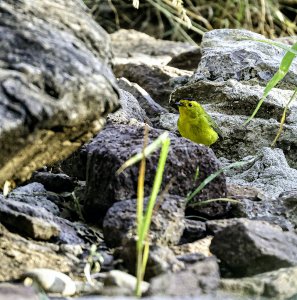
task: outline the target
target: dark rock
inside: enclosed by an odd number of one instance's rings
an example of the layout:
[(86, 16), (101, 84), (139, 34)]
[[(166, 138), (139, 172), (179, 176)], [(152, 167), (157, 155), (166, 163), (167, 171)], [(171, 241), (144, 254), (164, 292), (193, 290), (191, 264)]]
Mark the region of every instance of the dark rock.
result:
[(210, 249), (212, 253), (218, 257), (221, 261), (223, 266), (227, 268), (235, 276), (248, 276), (270, 271), (284, 267), (297, 266), (297, 235), (292, 233), (283, 232), (268, 223), (257, 221), (245, 221), (227, 227), (215, 235), (212, 241)]
[(37, 239), (49, 239), (55, 236), (61, 243), (78, 244), (83, 243), (83, 241), (77, 232), (80, 225), (72, 222), (71, 222), (63, 218), (58, 205), (61, 199), (58, 195), (51, 192), (47, 192), (40, 183), (32, 183), (14, 190), (5, 198), (1, 198), (0, 214), (1, 216), (0, 222), (17, 232), (26, 236)]
[[(185, 199), (177, 196), (167, 195), (162, 199), (157, 199), (155, 211), (153, 215), (149, 233), (149, 238), (152, 243), (155, 244), (165, 245), (178, 243), (183, 232), (184, 224)], [(103, 226), (105, 241), (109, 247), (114, 247), (123, 246), (127, 239), (136, 236), (136, 200), (127, 200), (115, 203), (108, 211), (104, 219)], [(146, 207), (149, 199), (145, 199), (145, 207)]]
[(198, 262), (184, 270), (177, 273), (166, 273), (152, 279), (150, 287), (148, 291), (149, 295), (156, 295), (181, 296), (195, 296), (206, 293), (215, 293), (215, 292), (219, 285), (219, 277), (220, 279), (218, 264), (214, 258), (210, 258), (203, 261)]
[(182, 236), (180, 242), (180, 244), (189, 243), (193, 242), (206, 236), (206, 227), (205, 222), (194, 220), (186, 219), (185, 222), (185, 228)]
[(0, 82), (1, 115), (0, 122), (1, 131), (0, 138), (0, 187), (8, 179), (24, 181), (28, 179), (33, 171), (47, 164), (53, 163), (66, 157), (101, 129), (105, 114), (112, 111), (118, 106), (118, 97), (115, 79), (107, 64), (110, 57), (108, 39), (108, 35), (89, 16), (83, 9), (79, 0), (62, 0), (57, 3), (50, 1), (40, 1), (36, 3), (29, 0), (19, 1), (6, 0), (0, 2), (0, 25), (1, 39), (6, 42), (1, 45), (0, 63), (2, 67), (2, 74)]
[(74, 179), (62, 173), (61, 174), (57, 174), (48, 172), (34, 172), (31, 179), (32, 182), (36, 182), (40, 183), (44, 186), (46, 190), (58, 193), (63, 192), (68, 192), (73, 191), (74, 188), (76, 183)]
[(173, 67), (180, 69), (188, 70), (192, 71), (196, 70), (201, 59), (201, 50), (200, 48), (196, 48), (186, 51), (185, 51), (175, 56), (171, 59), (167, 65)]
[[(143, 145), (143, 127), (119, 126), (107, 126), (87, 147), (87, 189), (85, 205), (85, 217), (89, 220), (99, 222), (114, 202), (123, 200), (136, 198), (136, 194), (138, 173), (138, 166), (134, 165), (121, 174), (116, 176), (116, 170), (128, 159), (137, 153), (141, 153)], [(188, 140), (183, 138), (179, 138), (172, 134), (170, 134), (171, 141), (169, 155), (165, 167), (161, 189), (162, 191), (169, 183), (168, 193), (174, 195), (178, 195), (182, 197), (186, 197), (188, 193), (193, 191), (205, 178), (219, 169), (219, 165), (211, 149), (201, 145), (195, 144)], [(226, 186), (224, 175), (219, 175), (216, 179), (212, 181), (195, 197), (194, 201), (224, 197), (226, 192)], [(147, 158), (146, 166), (145, 191), (145, 196), (149, 196), (155, 174), (159, 153), (154, 153)], [(224, 215), (228, 209), (226, 203), (217, 203), (213, 202), (206, 206), (199, 206), (196, 211), (202, 214), (213, 217), (219, 215)], [(150, 143), (162, 133), (160, 130), (150, 129), (148, 136), (148, 143)], [(199, 167), (199, 178), (194, 179)]]

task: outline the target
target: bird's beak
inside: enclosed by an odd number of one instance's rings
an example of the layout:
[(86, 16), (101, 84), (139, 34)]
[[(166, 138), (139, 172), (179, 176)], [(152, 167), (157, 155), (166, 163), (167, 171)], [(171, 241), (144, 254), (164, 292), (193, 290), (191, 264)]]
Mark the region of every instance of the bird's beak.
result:
[(179, 102), (176, 102), (175, 105), (179, 106), (183, 106), (183, 104)]

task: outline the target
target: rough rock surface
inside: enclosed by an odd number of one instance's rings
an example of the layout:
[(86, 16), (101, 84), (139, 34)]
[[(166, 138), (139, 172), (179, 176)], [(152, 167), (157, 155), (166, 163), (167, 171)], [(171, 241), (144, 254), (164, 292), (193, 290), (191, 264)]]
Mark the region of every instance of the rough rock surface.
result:
[(171, 60), (171, 58), (185, 51), (189, 51), (195, 49), (195, 47), (187, 43), (159, 40), (139, 31), (131, 30), (120, 29), (110, 35), (112, 44), (113, 50), (115, 57), (113, 62), (116, 64), (126, 62), (138, 62), (143, 63), (143, 61), (149, 62), (149, 64), (165, 64)]
[[(246, 39), (250, 38), (263, 38), (265, 37), (243, 30), (227, 30), (215, 30), (205, 34), (201, 46), (202, 56), (201, 61), (196, 71), (187, 84), (176, 89), (171, 96), (171, 104), (184, 97), (191, 97), (203, 104), (207, 111), (212, 113), (214, 119), (224, 133), (225, 139), (212, 146), (217, 155), (233, 160), (238, 160), (248, 155), (254, 155), (260, 148), (270, 146), (278, 131), (283, 108), (290, 98), (296, 84), (297, 64), (294, 60), (289, 72), (277, 87), (273, 89), (263, 103), (255, 118), (248, 125), (242, 126), (252, 113), (263, 94), (265, 85), (277, 70), (284, 52), (278, 48), (262, 43)], [(283, 150), (290, 166), (296, 167), (297, 131), (296, 123), (297, 115), (297, 106), (295, 102), (289, 108), (284, 129), (276, 145)]]
[[(200, 78), (221, 81), (225, 81), (231, 78), (240, 81), (248, 81), (254, 79), (265, 85), (278, 69), (281, 60), (285, 51), (274, 46), (255, 41), (250, 39), (266, 39), (261, 35), (245, 30), (222, 29), (210, 31), (204, 35), (203, 40), (201, 45), (202, 57), (199, 67), (193, 79), (198, 81)], [(297, 75), (297, 62), (293, 63), (289, 71), (285, 78), (283, 83), (287, 83), (295, 86)], [(218, 56), (221, 62), (218, 65)]]
[(115, 112), (114, 113), (110, 113), (107, 117), (107, 123), (114, 124), (121, 124), (128, 125), (132, 123), (133, 121), (137, 121), (141, 123), (148, 123), (146, 124), (151, 125), (150, 121), (146, 115), (145, 111), (141, 108), (136, 98), (130, 93), (124, 90), (120, 90), (120, 102), (121, 108)]
[(246, 220), (227, 227), (215, 235), (212, 241), (210, 248), (211, 252), (219, 258), (223, 266), (227, 268), (235, 276), (248, 276), (274, 270), (285, 267), (297, 266), (297, 235), (293, 233), (284, 232), (267, 223), (259, 221), (248, 221)]
[(0, 276), (0, 281), (5, 281), (19, 279), (22, 274), (29, 269), (44, 267), (59, 270), (66, 273), (71, 271), (74, 265), (78, 265), (79, 260), (72, 255), (63, 255), (61, 252), (61, 248), (57, 245), (44, 243), (40, 242), (30, 241), (16, 234), (10, 232), (0, 223), (0, 257), (1, 261)]
[(0, 100), (1, 106), (0, 117), (0, 187), (7, 179), (20, 180), (26, 180), (35, 169), (66, 157), (99, 130), (104, 116), (118, 105), (118, 98), (115, 79), (108, 66), (109, 56), (108, 35), (86, 13), (78, 0), (61, 0), (54, 2), (48, 0), (35, 2), (28, 0), (20, 1), (6, 0), (0, 2), (0, 30), (2, 38), (0, 60)]
[(192, 75), (192, 72), (184, 70), (180, 70), (172, 67), (166, 66), (151, 65), (147, 64), (131, 63), (124, 63), (115, 65), (113, 69), (116, 77), (125, 77), (130, 81), (136, 83), (146, 90), (154, 100), (165, 108), (169, 107), (169, 97), (172, 91), (178, 86), (179, 86), (185, 82), (187, 82), (188, 78)]
[[(177, 244), (179, 241), (183, 232), (184, 226), (185, 199), (177, 196), (165, 195), (163, 199), (157, 199), (156, 204), (156, 208), (152, 220), (149, 233), (149, 239), (151, 243), (164, 245)], [(105, 240), (108, 246), (113, 247), (123, 246), (128, 239), (136, 236), (136, 200), (126, 200), (124, 201), (116, 202), (108, 211), (104, 219), (103, 225), (103, 229)], [(146, 199), (145, 206), (147, 205), (148, 199)]]
[[(258, 151), (254, 157), (256, 159), (253, 163), (239, 169), (234, 169), (227, 172), (228, 182), (237, 185), (254, 187), (259, 189), (270, 198), (275, 199), (283, 192), (297, 189), (297, 170), (289, 166), (284, 155), (282, 150), (277, 148), (273, 149), (268, 147), (264, 147)], [(254, 158), (251, 156), (243, 159), (247, 161)]]
[(294, 225), (296, 229), (297, 227), (297, 190), (293, 190), (291, 191), (285, 192), (281, 194), (279, 198), (276, 200), (283, 203), (286, 209), (286, 216)]
[[(151, 244), (150, 247), (145, 275), (145, 280), (148, 280), (158, 275), (168, 272), (177, 272), (185, 268), (185, 264), (177, 259), (172, 250), (166, 246), (156, 245), (158, 244)], [(125, 266), (131, 274), (135, 274), (137, 257), (136, 254), (136, 240), (130, 239), (121, 247), (116, 249), (116, 257), (123, 260)]]
[(214, 293), (218, 287), (219, 283), (219, 270), (217, 262), (214, 258), (209, 258), (202, 261), (194, 264), (186, 269), (176, 273), (166, 273), (156, 277), (151, 280), (151, 284), (148, 293), (151, 295), (187, 296), (192, 295), (190, 296), (199, 295), (205, 293)]
[(252, 277), (248, 277), (237, 279), (221, 279), (220, 285), (223, 290), (242, 295), (249, 295), (261, 297), (265, 297), (273, 299), (281, 300), (288, 299), (295, 299), (297, 292), (297, 284), (296, 280), (297, 276), (297, 267), (292, 267), (290, 268), (284, 268), (274, 271), (263, 273)]
[[(82, 151), (86, 152), (87, 177), (85, 209), (85, 217), (90, 220), (98, 222), (102, 218), (113, 203), (118, 201), (136, 198), (136, 192), (138, 173), (138, 166), (134, 165), (127, 169), (123, 174), (116, 175), (116, 171), (122, 164), (136, 153), (140, 153), (143, 146), (143, 135), (144, 129), (141, 127), (123, 126), (119, 125), (117, 126), (108, 126)], [(211, 149), (200, 145), (195, 144), (188, 140), (183, 138), (179, 138), (170, 133), (171, 144), (169, 154), (166, 162), (161, 190), (169, 183), (168, 194), (184, 197), (195, 189), (205, 178), (219, 169), (219, 165)], [(196, 196), (194, 201), (217, 198), (224, 196), (226, 192), (225, 177), (221, 175), (212, 181)], [(159, 153), (154, 153), (148, 157), (146, 165), (145, 192), (145, 196), (149, 196), (155, 174)], [(225, 213), (228, 206), (224, 203), (216, 203), (214, 202), (209, 205), (196, 207), (198, 212), (211, 216), (220, 215)], [(153, 129), (149, 129), (148, 144), (160, 135), (162, 131)], [(197, 167), (199, 167), (199, 176), (195, 181), (195, 174), (197, 174)]]

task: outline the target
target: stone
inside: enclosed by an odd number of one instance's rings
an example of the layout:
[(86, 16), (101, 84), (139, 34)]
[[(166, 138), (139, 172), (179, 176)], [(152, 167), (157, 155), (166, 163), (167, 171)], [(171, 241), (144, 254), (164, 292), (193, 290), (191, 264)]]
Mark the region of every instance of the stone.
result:
[(175, 255), (179, 256), (189, 254), (193, 254), (197, 253), (202, 255), (206, 257), (212, 256), (212, 255), (209, 248), (210, 248), (211, 242), (213, 238), (213, 236), (206, 236), (206, 237), (193, 242), (180, 245), (172, 246), (171, 248)]
[(158, 276), (152, 279), (150, 283), (150, 287), (148, 293), (150, 295), (167, 296), (195, 296), (208, 293), (214, 293), (219, 285), (219, 277), (220, 279), (218, 264), (214, 258), (210, 258), (203, 261), (194, 264), (186, 269), (181, 271), (177, 273), (166, 273)]
[[(136, 284), (136, 277), (119, 270), (112, 270), (106, 274), (106, 276), (104, 279), (104, 285), (107, 286), (114, 286), (127, 289), (130, 290), (131, 296), (135, 292)], [(142, 293), (144, 293), (148, 290), (149, 286), (149, 282), (142, 281), (141, 285), (141, 289)]]
[(63, 273), (51, 269), (41, 268), (29, 270), (22, 274), (23, 279), (25, 280), (25, 284), (31, 284), (36, 283), (41, 289), (47, 293), (52, 294), (59, 294), (63, 296), (73, 296), (76, 292), (76, 286), (74, 281), (70, 277)]
[(149, 119), (146, 115), (145, 111), (141, 108), (136, 98), (130, 93), (126, 91), (120, 89), (120, 102), (121, 108), (115, 112), (114, 113), (110, 113), (107, 117), (107, 122), (111, 124), (124, 124), (128, 125), (135, 120), (141, 123), (147, 123), (148, 125), (152, 125)]
[[(292, 190), (297, 188), (297, 170), (292, 168), (289, 166), (282, 150), (278, 148), (274, 149), (267, 147), (258, 150), (258, 153), (254, 156), (255, 160), (252, 164), (249, 164), (239, 169), (228, 170), (227, 174), (228, 182), (237, 185), (253, 187), (260, 189), (270, 198), (275, 199), (283, 192)], [(245, 158), (246, 161), (254, 159), (250, 156)]]
[(167, 65), (170, 66), (180, 69), (188, 70), (192, 71), (196, 70), (201, 59), (201, 49), (197, 47), (197, 48), (192, 49), (184, 51), (179, 54), (175, 55), (168, 63)]
[(240, 277), (253, 275), (274, 270), (281, 268), (295, 266), (297, 265), (297, 235), (289, 232), (283, 232), (266, 222), (256, 221), (249, 221), (247, 220), (227, 227), (215, 235), (211, 243), (210, 250), (222, 263), (222, 267), (226, 268), (231, 272), (233, 276)]
[[(232, 78), (238, 81), (249, 81), (254, 79), (258, 82), (264, 85), (270, 80), (279, 67), (280, 62), (284, 54), (284, 50), (277, 47), (256, 41), (251, 39), (267, 39), (263, 36), (246, 30), (228, 29), (220, 29), (207, 32), (203, 37), (201, 46), (202, 56), (198, 69), (193, 80), (197, 80), (201, 78), (205, 79), (209, 79), (213, 81), (225, 81)], [(288, 73), (284, 79), (280, 84), (280, 86), (287, 84), (296, 86), (297, 63), (293, 62)], [(217, 63), (218, 56), (220, 60), (219, 64)]]
[[(5, 198), (0, 195), (1, 204), (0, 207), (1, 222), (10, 228), (24, 236), (30, 237), (36, 239), (48, 240), (54, 237), (63, 243), (72, 244), (79, 244), (84, 243), (82, 237), (86, 235), (85, 230), (82, 236), (79, 232), (83, 226), (77, 222), (71, 222), (63, 217), (63, 210), (58, 205), (62, 205), (62, 198), (55, 193), (46, 191), (42, 184), (35, 182), (15, 189)], [(73, 198), (71, 204), (73, 207)]]
[(167, 110), (157, 103), (152, 98), (145, 90), (136, 83), (131, 82), (127, 79), (123, 77), (122, 77), (118, 79), (118, 84), (120, 88), (132, 94), (137, 100), (142, 109), (146, 112), (147, 116), (150, 118), (153, 123), (157, 115), (159, 115), (167, 112)]
[(116, 81), (108, 65), (110, 55), (108, 34), (92, 20), (80, 4), (80, 0), (61, 0), (57, 3), (47, 0), (34, 3), (29, 0), (21, 1), (16, 5), (15, 1), (5, 0), (0, 3), (0, 16), (3, 21), (0, 26), (0, 30), (3, 41), (0, 59), (1, 68), (0, 93), (1, 104), (0, 117), (0, 187), (4, 184), (6, 180), (25, 181), (31, 176), (32, 172), (46, 164), (50, 164), (67, 157), (84, 142), (90, 139), (102, 127), (105, 114), (112, 111), (118, 106), (118, 95)]
[(113, 64), (116, 64), (126, 62), (132, 62), (143, 63), (143, 61), (149, 62), (149, 64), (165, 64), (171, 60), (171, 58), (185, 51), (189, 51), (196, 48), (188, 43), (178, 42), (156, 39), (142, 32), (132, 30), (120, 29), (110, 35), (114, 54), (115, 56)]
[(79, 259), (73, 256), (67, 256), (62, 254), (58, 245), (28, 240), (14, 233), (9, 232), (1, 223), (0, 226), (0, 258), (1, 262), (0, 275), (0, 282), (5, 281), (9, 281), (19, 279), (23, 273), (30, 269), (39, 268), (45, 268), (56, 269), (66, 273), (71, 272), (73, 265), (77, 265), (79, 263)]
[(264, 273), (256, 275), (252, 277), (246, 277), (238, 279), (222, 279), (220, 283), (221, 288), (226, 291), (241, 295), (251, 296), (266, 297), (272, 299), (295, 299), (297, 292), (297, 285), (296, 281), (297, 275), (297, 267), (292, 267), (290, 268), (282, 268), (278, 270)]
[(178, 133), (177, 124), (177, 120), (178, 122), (179, 115), (174, 113), (163, 113), (165, 114), (161, 114), (159, 119), (158, 128)]
[(34, 172), (32, 176), (30, 181), (33, 182), (37, 182), (42, 184), (47, 191), (50, 191), (58, 193), (65, 192), (70, 192), (74, 190), (75, 186), (76, 183), (74, 179), (62, 173), (56, 174), (58, 173), (44, 172)]
[(283, 204), (285, 207), (286, 211), (285, 213), (287, 218), (293, 223), (295, 228), (297, 227), (297, 190), (290, 190), (292, 191), (288, 191), (281, 193), (279, 197), (276, 201), (283, 203)]
[[(149, 248), (149, 252), (146, 270), (144, 275), (144, 279), (148, 280), (154, 277), (163, 273), (170, 272), (177, 272), (181, 270), (185, 267), (185, 264), (177, 259), (172, 250), (166, 246), (163, 246), (155, 244), (151, 244)], [(122, 259), (125, 266), (131, 274), (135, 275), (137, 257), (136, 256), (136, 240), (130, 239), (122, 246), (124, 247), (117, 248), (115, 254), (116, 258)]]
[[(177, 196), (173, 196), (168, 194), (163, 199), (157, 198), (149, 232), (149, 239), (151, 243), (163, 245), (178, 244), (184, 229), (185, 199)], [(127, 239), (136, 236), (136, 200), (126, 200), (124, 201), (116, 202), (108, 211), (104, 219), (103, 226), (104, 238), (108, 246), (113, 247), (123, 246)], [(145, 199), (145, 208), (147, 205), (149, 199)]]
[[(124, 162), (137, 153), (141, 153), (143, 145), (143, 128), (120, 125), (113, 125), (105, 128), (83, 151), (87, 151), (87, 166), (86, 197), (84, 207), (85, 218), (94, 222), (100, 222), (108, 210), (115, 202), (123, 200), (136, 198), (136, 192), (138, 173), (138, 166), (134, 165), (121, 174), (116, 175), (116, 170), (121, 167)], [(188, 193), (193, 191), (205, 178), (219, 169), (220, 167), (211, 149), (201, 145), (195, 144), (188, 140), (183, 138), (179, 138), (172, 134), (170, 134), (171, 143), (168, 157), (166, 162), (161, 190), (170, 182), (168, 193), (182, 197), (186, 197)], [(194, 201), (224, 197), (226, 192), (224, 176), (221, 174), (208, 184), (193, 200)], [(153, 153), (147, 158), (146, 167), (146, 175), (144, 196), (149, 196), (155, 174), (159, 153)], [(195, 208), (196, 213), (212, 216), (224, 215), (227, 211), (226, 203), (213, 202), (208, 205)], [(150, 143), (160, 135), (162, 131), (154, 129), (150, 129), (148, 135), (148, 143)], [(196, 172), (199, 167), (199, 177), (195, 179)]]
[(205, 237), (206, 235), (206, 227), (205, 222), (200, 221), (196, 220), (186, 219), (185, 222), (185, 227), (183, 233), (183, 234), (180, 240), (180, 244), (190, 243)]
[[(182, 83), (178, 81), (178, 78), (185, 76), (187, 78), (191, 76), (192, 72), (184, 70), (180, 70), (172, 67), (166, 66), (152, 65), (141, 63), (126, 63), (116, 64), (113, 69), (116, 77), (125, 77), (130, 81), (136, 83), (148, 92), (151, 97), (159, 104), (167, 109), (169, 106), (169, 100), (171, 92), (178, 86), (180, 86)], [(187, 81), (184, 78), (183, 81)]]

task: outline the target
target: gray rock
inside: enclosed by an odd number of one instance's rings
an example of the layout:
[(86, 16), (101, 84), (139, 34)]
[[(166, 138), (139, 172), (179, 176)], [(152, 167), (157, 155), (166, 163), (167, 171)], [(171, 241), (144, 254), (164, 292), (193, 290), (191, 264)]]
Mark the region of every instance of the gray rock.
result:
[(146, 112), (147, 116), (153, 119), (157, 117), (156, 116), (167, 112), (167, 110), (154, 101), (148, 93), (141, 87), (136, 83), (133, 83), (126, 79), (126, 78), (123, 77), (118, 79), (118, 84), (120, 88), (126, 91), (131, 93), (137, 100), (144, 111)]
[[(177, 196), (167, 195), (162, 199), (157, 199), (155, 206), (156, 207), (150, 228), (149, 235), (150, 241), (154, 244), (166, 245), (171, 244), (177, 244), (179, 241), (183, 232), (184, 226), (185, 199)], [(126, 200), (115, 203), (108, 211), (104, 219), (103, 225), (103, 229), (105, 240), (108, 246), (113, 247), (123, 246), (127, 239), (136, 236), (136, 200)], [(145, 199), (145, 207), (146, 207), (149, 199)]]
[(274, 270), (285, 267), (297, 266), (297, 235), (292, 233), (283, 232), (267, 223), (259, 221), (245, 221), (227, 227), (215, 235), (212, 241), (210, 248), (211, 252), (218, 257), (224, 266), (236, 276), (248, 276)]
[(162, 129), (168, 130), (174, 132), (178, 132), (177, 125), (177, 123), (179, 116), (178, 114), (170, 113), (165, 113), (160, 115), (158, 127)]
[[(281, 149), (273, 149), (265, 147), (258, 151), (258, 152), (255, 156), (255, 160), (253, 164), (249, 164), (239, 169), (234, 169), (227, 172), (228, 183), (229, 182), (237, 185), (255, 187), (261, 190), (269, 197), (275, 199), (283, 192), (292, 190), (297, 188), (297, 170), (289, 167), (283, 152)], [(243, 160), (249, 160), (254, 157), (247, 157)]]
[(187, 43), (169, 41), (156, 39), (142, 32), (134, 30), (130, 30), (120, 29), (110, 35), (113, 49), (115, 56), (114, 62), (115, 64), (123, 62), (135, 62), (142, 63), (145, 61), (150, 64), (165, 64), (171, 60), (171, 58), (175, 56), (184, 51), (189, 50), (195, 49), (195, 47)]
[[(122, 174), (116, 176), (116, 171), (124, 162), (135, 154), (142, 152), (143, 142), (143, 128), (139, 127), (125, 126), (107, 126), (87, 147), (87, 188), (85, 206), (85, 218), (98, 222), (102, 218), (110, 207), (117, 201), (136, 198), (136, 192), (138, 173), (138, 166), (133, 165)], [(220, 168), (211, 149), (200, 145), (195, 144), (190, 141), (183, 138), (179, 138), (170, 133), (171, 145), (165, 168), (161, 190), (170, 182), (168, 193), (174, 195), (185, 197), (188, 193), (193, 191), (205, 178)], [(226, 192), (224, 176), (220, 175), (216, 179), (212, 181), (195, 197), (194, 201), (223, 197)], [(154, 153), (147, 158), (146, 168), (147, 170), (145, 183), (145, 196), (149, 196), (154, 177), (159, 155), (158, 153)], [(197, 213), (201, 213), (209, 216), (222, 215), (226, 213), (228, 209), (226, 203), (216, 203), (214, 202), (206, 206), (197, 206)], [(150, 143), (160, 135), (161, 131), (150, 128), (148, 136), (148, 143)], [(198, 166), (200, 176), (195, 180), (196, 171)]]
[(297, 227), (297, 190), (291, 190), (293, 191), (289, 191), (282, 193), (276, 201), (283, 203), (284, 207), (285, 205), (286, 212), (286, 216), (294, 225), (296, 229)]
[(34, 281), (41, 289), (47, 293), (54, 294), (59, 294), (63, 296), (71, 296), (75, 294), (76, 290), (76, 286), (74, 281), (70, 277), (65, 274), (55, 270), (42, 268), (34, 269), (26, 271), (22, 276), (27, 284), (30, 282), (32, 285)]
[(297, 292), (297, 284), (296, 280), (297, 276), (297, 267), (292, 267), (290, 268), (283, 268), (275, 271), (263, 273), (252, 277), (248, 277), (237, 279), (222, 279), (220, 285), (223, 290), (242, 295), (250, 295), (257, 296), (257, 298), (261, 296), (276, 300), (295, 299)]
[(130, 93), (126, 91), (122, 90), (120, 90), (120, 102), (121, 108), (115, 112), (114, 113), (110, 113), (107, 117), (107, 122), (113, 124), (124, 124), (129, 125), (134, 119), (134, 122), (137, 121), (141, 123), (148, 123), (146, 124), (151, 125), (150, 121), (146, 115), (145, 111), (141, 108), (136, 98)]
[(215, 259), (211, 258), (196, 263), (184, 270), (177, 273), (166, 273), (152, 279), (150, 283), (151, 283), (148, 293), (151, 295), (156, 295), (160, 296), (164, 295), (175, 296), (195, 296), (206, 293), (214, 293), (218, 287), (219, 283), (219, 270), (218, 265)]
[(164, 66), (134, 63), (121, 63), (115, 65), (113, 69), (116, 77), (125, 77), (130, 81), (136, 83), (146, 90), (155, 101), (163, 107), (168, 108), (169, 106), (169, 97), (171, 93), (176, 87), (180, 85), (179, 81), (173, 82), (178, 78), (184, 76), (188, 77), (192, 75), (192, 72), (184, 70), (180, 70), (169, 66)]
[(0, 197), (2, 205), (0, 207), (1, 222), (23, 235), (33, 238), (46, 240), (56, 236), (61, 243), (77, 244), (84, 243), (78, 232), (79, 225), (63, 218), (58, 205), (61, 199), (58, 195), (51, 192), (47, 192), (41, 183), (31, 183), (29, 184), (18, 188), (12, 191), (6, 198)]
[[(265, 85), (279, 68), (280, 63), (285, 51), (274, 46), (251, 40), (252, 39), (266, 39), (261, 35), (245, 30), (224, 29), (208, 31), (204, 36), (201, 46), (202, 56), (198, 69), (193, 79), (198, 80), (202, 78), (219, 81), (225, 81), (232, 78), (241, 81), (248, 81), (253, 79)], [(296, 86), (297, 64), (294, 61), (282, 84), (288, 83), (290, 85)], [(218, 57), (220, 62), (218, 65)]]
[(75, 187), (75, 180), (65, 174), (61, 173), (58, 174), (49, 172), (34, 172), (32, 176), (30, 181), (35, 182), (41, 183), (45, 188), (46, 190), (58, 193), (63, 192), (68, 192), (72, 191)]
[(101, 128), (104, 116), (118, 106), (118, 98), (115, 79), (108, 65), (109, 55), (108, 35), (89, 16), (82, 8), (78, 0), (61, 0), (57, 3), (47, 0), (34, 3), (29, 0), (22, 1), (16, 5), (14, 1), (6, 0), (0, 2), (0, 9), (5, 16), (0, 28), (2, 39), (0, 61), (1, 66), (0, 95), (1, 102), (0, 119), (0, 186), (8, 179), (24, 181), (29, 178), (32, 172), (45, 164), (49, 164), (66, 157)]

